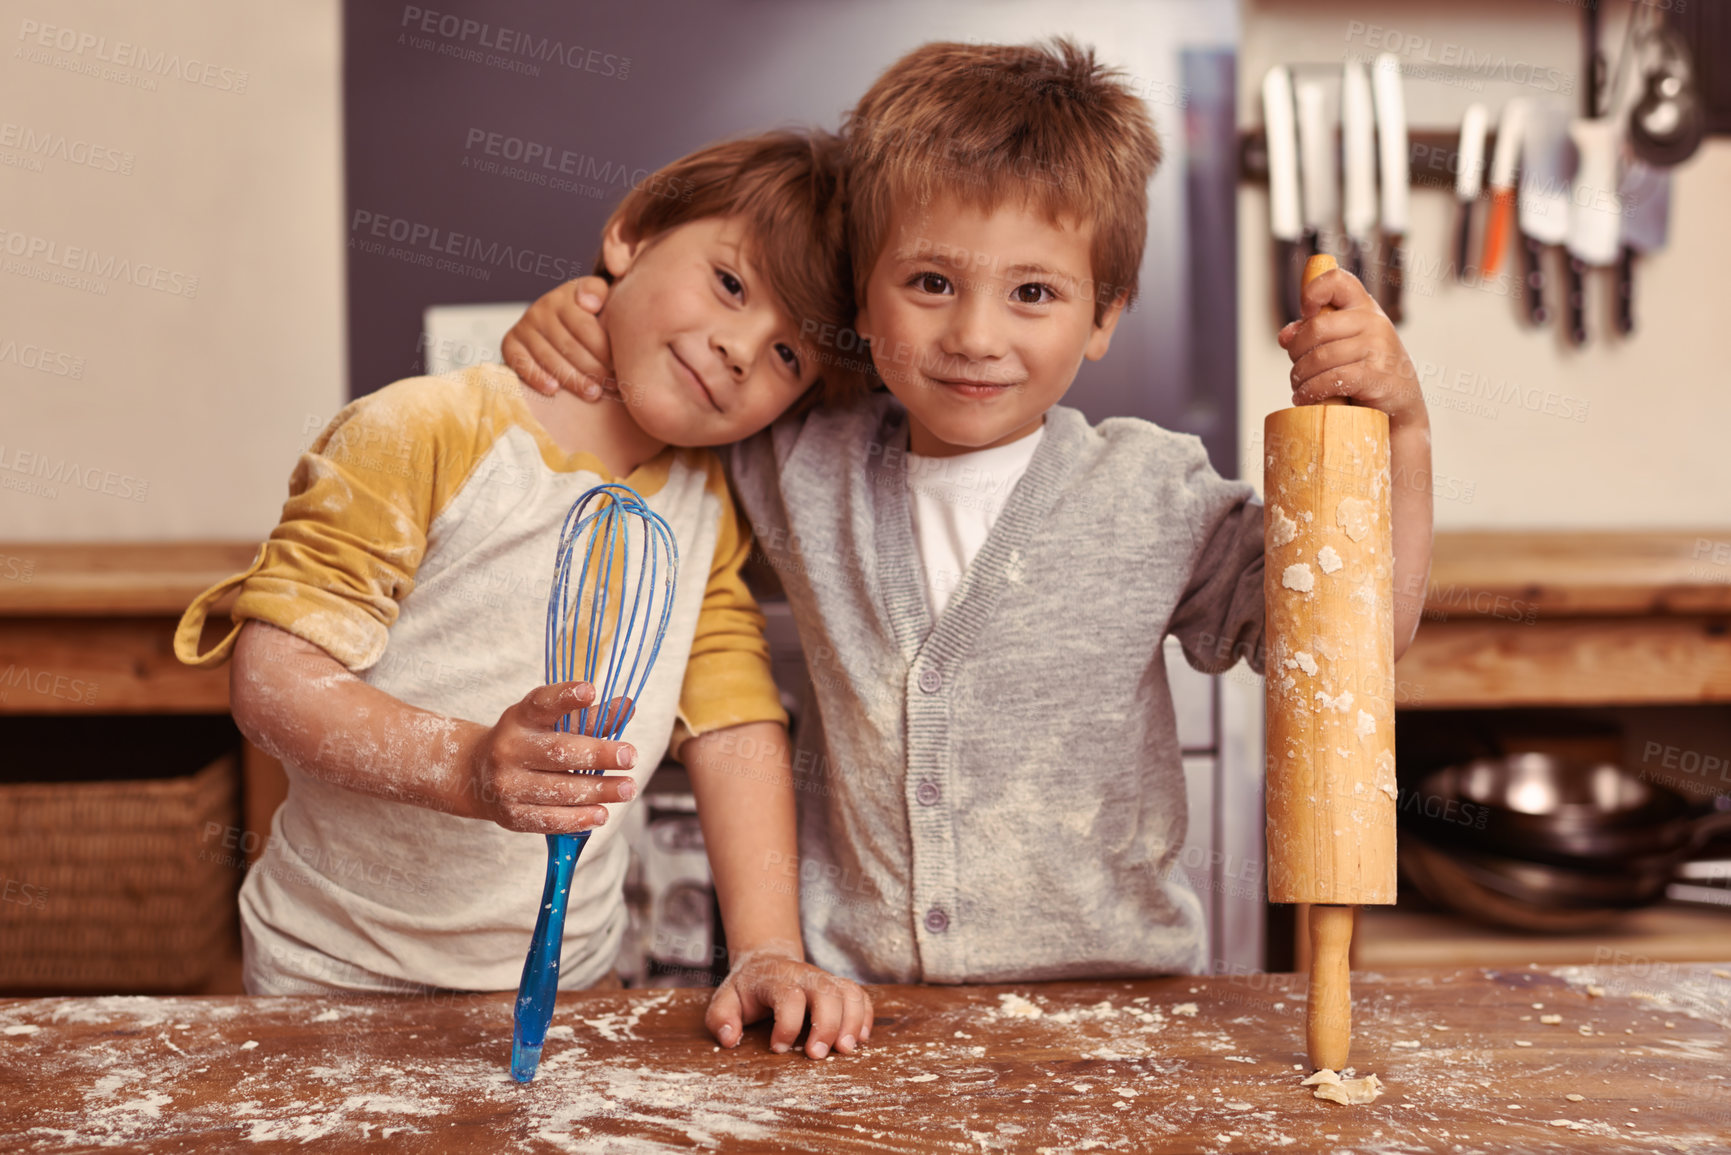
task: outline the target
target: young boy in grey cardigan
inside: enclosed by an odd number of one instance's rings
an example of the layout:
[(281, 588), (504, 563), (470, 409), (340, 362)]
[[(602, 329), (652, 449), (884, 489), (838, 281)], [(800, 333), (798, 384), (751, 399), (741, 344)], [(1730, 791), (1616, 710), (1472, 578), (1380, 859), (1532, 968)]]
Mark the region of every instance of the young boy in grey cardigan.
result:
[[(805, 713), (799, 771), (802, 928), (813, 964), (867, 982), (995, 982), (1197, 971), (1206, 965), (1199, 904), (1174, 867), (1185, 838), (1186, 794), (1161, 641), (1173, 634), (1196, 669), (1220, 673), (1241, 658), (1262, 669), (1264, 512), (1248, 484), (1219, 477), (1197, 439), (1124, 417), (1095, 424), (1060, 403), (1083, 359), (1101, 358), (1135, 289), (1146, 229), (1146, 187), (1160, 154), (1144, 105), (1088, 52), (1061, 40), (1049, 46), (924, 45), (893, 65), (862, 99), (848, 120), (849, 238), (862, 337), (886, 389), (853, 408), (793, 414), (731, 451), (731, 479), (794, 610), (818, 707)], [(1414, 372), (1392, 325), (1354, 277), (1336, 270), (1304, 290), (1304, 319), (1282, 331), (1298, 405), (1341, 394), (1390, 415), (1394, 478), (1429, 478), (1429, 424)], [(587, 278), (543, 296), (507, 338), (506, 357), (531, 385), (596, 392), (611, 372), (597, 318), (607, 286)], [(1397, 589), (1425, 580), (1431, 549), (1430, 490), (1396, 482), (1393, 501)], [(1394, 647), (1403, 651), (1417, 625), (1416, 606), (1397, 601)], [(606, 383), (629, 401), (629, 382)]]

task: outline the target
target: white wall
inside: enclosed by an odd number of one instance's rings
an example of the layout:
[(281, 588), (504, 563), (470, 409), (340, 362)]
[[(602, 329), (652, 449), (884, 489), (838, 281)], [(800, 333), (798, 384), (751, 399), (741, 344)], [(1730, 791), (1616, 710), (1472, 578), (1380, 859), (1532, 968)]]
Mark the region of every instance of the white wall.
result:
[[(332, 0), (263, 5), (197, 0), (142, 5), (116, 0), (0, 1), (0, 376), (0, 540), (261, 538), (276, 519), (296, 453), (347, 394), (344, 377), (339, 3)], [(48, 283), (42, 275), (73, 275), (82, 261), (94, 265), (80, 284)], [(144, 285), (124, 279), (125, 261)]]
[[(1731, 332), (1724, 277), (1731, 254), (1731, 139), (1713, 138), (1675, 175), (1669, 249), (1639, 263), (1636, 274), (1637, 332), (1626, 341), (1609, 332), (1609, 273), (1595, 274), (1589, 285), (1590, 344), (1574, 350), (1557, 327), (1530, 329), (1519, 300), (1409, 272), (1402, 339), (1425, 376), (1433, 426), (1438, 528), (1569, 527), (1630, 528), (1721, 526), (1731, 522), (1731, 458), (1724, 441), (1731, 424), (1731, 373), (1726, 370), (1725, 341)], [(1580, 7), (1534, 0), (1453, 0), (1449, 3), (1246, 0), (1240, 78), (1240, 121), (1245, 128), (1261, 125), (1260, 82), (1268, 66), (1292, 60), (1339, 64), (1349, 53), (1375, 52), (1373, 26), (1421, 42), (1408, 59), (1416, 64), (1473, 58), (1507, 62), (1503, 74), (1549, 78), (1555, 69), (1572, 87), (1580, 73)], [(1289, 360), (1274, 340), (1266, 187), (1243, 185), (1240, 192), (1241, 428), (1244, 476), (1261, 483), (1255, 445), (1266, 413), (1289, 403)], [(1494, 117), (1510, 95), (1543, 96), (1549, 80), (1523, 86), (1442, 68), (1405, 84), (1410, 124), (1454, 130), (1467, 103), (1484, 101)], [(1414, 189), (1409, 244), (1421, 261), (1436, 262), (1452, 250), (1456, 211), (1451, 192)], [(1552, 392), (1585, 401), (1588, 416), (1579, 422), (1525, 409), (1513, 402), (1488, 405), (1489, 413), (1447, 408), (1446, 401), (1486, 404), (1455, 387), (1483, 377), (1501, 394), (1514, 385), (1526, 397)], [(1628, 7), (1620, 0), (1603, 0), (1605, 50), (1615, 57)]]

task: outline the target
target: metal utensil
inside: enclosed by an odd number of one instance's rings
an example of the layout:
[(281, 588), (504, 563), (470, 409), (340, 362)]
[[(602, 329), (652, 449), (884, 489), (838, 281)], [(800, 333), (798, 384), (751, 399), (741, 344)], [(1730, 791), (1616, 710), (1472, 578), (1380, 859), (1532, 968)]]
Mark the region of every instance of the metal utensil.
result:
[[(1708, 130), (1707, 117), (1696, 78), (1690, 46), (1657, 8), (1652, 8), (1637, 39), (1640, 94), (1628, 118), (1632, 150), (1645, 161), (1656, 166), (1674, 166), (1686, 160), (1696, 152)], [(1635, 7), (1630, 20), (1641, 19), (1641, 7)]]
[(1486, 922), (1531, 930), (1569, 932), (1604, 924), (1619, 913), (1665, 899), (1693, 856), (1731, 830), (1731, 811), (1702, 812), (1681, 795), (1654, 785), (1614, 763), (1563, 758), (1537, 751), (1481, 758), (1433, 771), (1403, 796), (1401, 862), (1409, 877), (1434, 901)]
[[(545, 643), (545, 677), (548, 685), (581, 679), (596, 688), (595, 705), (563, 717), (557, 729), (616, 741), (628, 723), (656, 660), (672, 613), (678, 566), (677, 540), (663, 519), (629, 486), (610, 482), (587, 490), (574, 504), (562, 527), (549, 599)], [(540, 909), (515, 1004), (511, 1075), (522, 1083), (534, 1078), (554, 1006), (567, 903), (574, 868), (590, 831), (547, 836), (549, 860)]]
[(1456, 276), (1465, 281), (1470, 263), (1472, 226), (1474, 205), (1480, 193), (1484, 168), (1484, 149), (1487, 120), (1487, 110), (1483, 104), (1473, 103), (1464, 112), (1460, 131), (1455, 191), (1459, 210), (1456, 252)]
[(1547, 105), (1533, 105), (1527, 109), (1523, 121), (1518, 201), (1518, 216), (1524, 269), (1525, 297), (1529, 321), (1537, 326), (1548, 322), (1551, 313), (1545, 302), (1544, 247), (1561, 244), (1567, 239), (1569, 224), (1568, 174), (1569, 152), (1565, 112)]
[(1585, 344), (1587, 336), (1585, 317), (1585, 274), (1588, 267), (1613, 265), (1618, 259), (1621, 213), (1616, 170), (1618, 143), (1623, 127), (1611, 117), (1573, 120), (1568, 133), (1575, 146), (1578, 161), (1569, 199), (1570, 206), (1567, 241), (1569, 273), (1570, 337), (1575, 345)]
[(1350, 60), (1343, 66), (1341, 106), (1343, 172), (1342, 221), (1348, 240), (1345, 266), (1356, 278), (1363, 279), (1365, 256), (1371, 250), (1377, 218), (1374, 129), (1371, 88), (1368, 76), (1362, 64)]
[(1507, 101), (1501, 113), (1490, 171), (1491, 205), (1484, 233), (1483, 250), (1480, 263), (1483, 275), (1489, 277), (1496, 273), (1499, 268), (1516, 208), (1516, 173), (1523, 141), (1524, 122), (1529, 108), (1527, 101), (1518, 98)]
[(1411, 797), (1417, 802), (1401, 813), (1404, 826), (1433, 844), (1579, 871), (1618, 871), (1627, 876), (1646, 868), (1657, 872), (1657, 883), (1648, 888), (1657, 894), (1678, 866), (1718, 836), (1731, 831), (1731, 811), (1702, 812), (1681, 795), (1656, 786), (1615, 763), (1564, 758), (1541, 752), (1525, 752), (1476, 759), (1427, 774)]
[(1321, 252), (1324, 240), (1334, 232), (1338, 203), (1339, 179), (1336, 162), (1335, 138), (1326, 121), (1325, 93), (1322, 84), (1312, 80), (1298, 82), (1294, 91), (1296, 100), (1304, 247), (1306, 257)]
[(1619, 187), (1619, 194), (1623, 211), (1621, 247), (1617, 270), (1617, 329), (1623, 335), (1631, 333), (1635, 326), (1633, 302), (1633, 276), (1636, 253), (1647, 254), (1663, 249), (1667, 240), (1671, 193), (1671, 176), (1669, 170), (1652, 166), (1637, 157), (1628, 160)]
[(1404, 254), (1401, 246), (1408, 228), (1410, 161), (1400, 59), (1394, 53), (1383, 53), (1374, 60), (1372, 74), (1380, 179), (1380, 202), (1384, 257), (1379, 284), (1380, 303), (1391, 321), (1399, 325), (1403, 319), (1402, 292), (1404, 273)]
[(1297, 292), (1301, 231), (1299, 180), (1294, 100), (1290, 73), (1284, 66), (1275, 66), (1264, 76), (1262, 91), (1266, 143), (1268, 160), (1271, 232), (1275, 242), (1274, 264), (1276, 300), (1282, 326), (1300, 317), (1300, 309)]

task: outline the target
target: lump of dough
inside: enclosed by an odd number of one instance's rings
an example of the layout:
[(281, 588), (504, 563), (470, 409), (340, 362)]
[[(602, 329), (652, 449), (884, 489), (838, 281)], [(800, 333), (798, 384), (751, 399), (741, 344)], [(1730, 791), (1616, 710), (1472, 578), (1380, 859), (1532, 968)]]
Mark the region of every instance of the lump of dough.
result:
[(1337, 551), (1332, 546), (1324, 545), (1318, 553), (1318, 563), (1324, 574), (1332, 574), (1342, 569), (1344, 564)]
[(1282, 575), (1282, 584), (1285, 588), (1301, 592), (1310, 592), (1314, 587), (1314, 577), (1307, 563), (1300, 562), (1287, 566)]
[(1342, 499), (1337, 506), (1336, 522), (1352, 541), (1361, 541), (1373, 531), (1373, 508), (1369, 502), (1358, 498), (1347, 497)]
[(1272, 504), (1268, 507), (1269, 525), (1269, 541), (1272, 546), (1282, 546), (1292, 541), (1297, 531), (1297, 523), (1276, 504)]
[(1315, 1098), (1345, 1105), (1370, 1103), (1380, 1096), (1383, 1085), (1375, 1074), (1353, 1079), (1342, 1079), (1340, 1075), (1331, 1069), (1323, 1068), (1304, 1080), (1301, 1085), (1313, 1086)]

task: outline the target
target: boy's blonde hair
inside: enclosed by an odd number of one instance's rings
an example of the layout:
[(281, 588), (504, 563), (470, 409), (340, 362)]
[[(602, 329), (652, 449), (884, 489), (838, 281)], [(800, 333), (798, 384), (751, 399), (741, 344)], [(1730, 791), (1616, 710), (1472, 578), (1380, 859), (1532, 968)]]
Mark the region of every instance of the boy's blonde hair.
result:
[[(710, 218), (739, 216), (746, 225), (748, 253), (784, 312), (798, 325), (799, 339), (817, 359), (820, 375), (802, 403), (842, 404), (868, 390), (859, 358), (835, 355), (833, 334), (852, 327), (855, 309), (840, 197), (843, 149), (838, 136), (821, 130), (780, 130), (711, 144), (664, 166), (632, 189), (610, 215), (606, 228), (618, 224), (626, 237), (644, 241), (684, 224)], [(597, 271), (611, 282), (603, 260), (597, 259)]]
[(1144, 103), (1123, 84), (1120, 72), (1097, 64), (1092, 52), (1063, 37), (1044, 44), (998, 46), (935, 41), (906, 54), (880, 76), (847, 117), (848, 230), (856, 296), (863, 303), (866, 282), (886, 241), (893, 208), (952, 194), (987, 213), (1016, 198), (1056, 223), (1061, 218), (1094, 224), (1091, 255), (1096, 324), (1116, 298), (1134, 299), (1146, 231), (1146, 186), (1160, 160), (1160, 146)]

